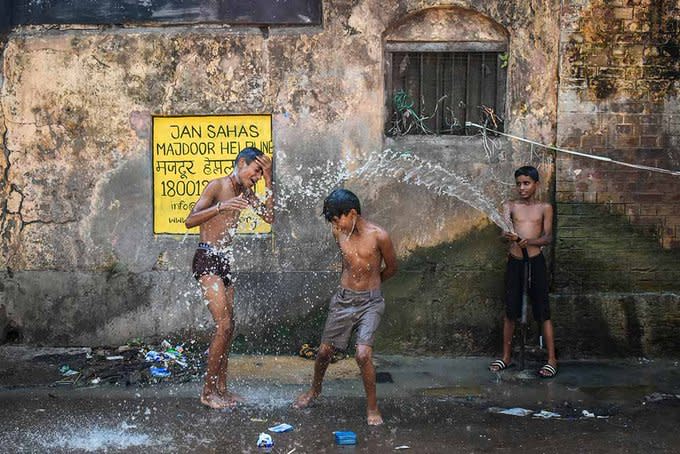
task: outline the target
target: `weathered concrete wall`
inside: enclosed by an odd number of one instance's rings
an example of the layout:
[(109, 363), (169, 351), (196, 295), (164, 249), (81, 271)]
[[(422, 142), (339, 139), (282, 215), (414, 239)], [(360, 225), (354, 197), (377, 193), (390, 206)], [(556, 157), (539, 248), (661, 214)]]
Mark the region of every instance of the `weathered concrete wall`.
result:
[[(556, 305), (562, 306), (561, 317), (574, 335), (569, 345), (577, 351), (599, 354), (673, 354), (678, 346), (671, 333), (678, 328), (677, 292), (679, 287), (680, 186), (677, 177), (619, 166), (560, 154), (557, 159), (556, 186), (558, 240), (556, 244), (554, 285)], [(564, 3), (560, 49), (561, 57), (558, 120), (558, 144), (622, 161), (675, 170), (680, 168), (680, 112), (678, 98), (680, 83), (680, 55), (678, 49), (680, 1), (628, 1), (574, 0)]]
[[(236, 250), (238, 348), (282, 351), (318, 338), (328, 297), (338, 282), (339, 256), (319, 212), (324, 193), (310, 195), (299, 190), (329, 161), (348, 160), (356, 169), (373, 153), (386, 147), (412, 151), (453, 171), (481, 177), (491, 170), (504, 177), (524, 159), (521, 150), (509, 142), (504, 160), (490, 164), (482, 152), (480, 140), (460, 137), (385, 138), (385, 40), (406, 40), (507, 39), (509, 54), (504, 130), (542, 142), (574, 146), (567, 138), (583, 135), (571, 126), (599, 101), (572, 96), (570, 77), (558, 84), (558, 71), (574, 71), (566, 61), (572, 28), (560, 34), (560, 1), (394, 1), (361, 0), (325, 2), (323, 26), (260, 29), (243, 27), (189, 27), (51, 30), (36, 28), (13, 30), (3, 51), (0, 129), (3, 133), (2, 184), (0, 303), (25, 342), (53, 344), (116, 343), (131, 337), (205, 331), (210, 320), (188, 271), (196, 239), (152, 235), (150, 121), (153, 114), (273, 113), (277, 193), (287, 206), (277, 213), (273, 236), (239, 237)], [(386, 286), (388, 309), (379, 344), (384, 350), (462, 353), (495, 351), (499, 346), (504, 249), (486, 215), (455, 199), (381, 178), (369, 181), (354, 178), (346, 183), (362, 197), (365, 215), (390, 229), (405, 269)], [(568, 194), (592, 192), (565, 186), (585, 164), (562, 160), (557, 163), (559, 203), (572, 200)], [(572, 342), (575, 320), (566, 315), (557, 336), (563, 344)], [(664, 110), (655, 117), (670, 132), (677, 107), (664, 101)], [(552, 162), (544, 165), (543, 200), (552, 200)], [(566, 24), (573, 28), (597, 19), (570, 9)], [(651, 336), (639, 344), (650, 351), (664, 353)], [(567, 100), (572, 99), (577, 118), (571, 118)], [(612, 104), (604, 103), (613, 118), (617, 115)], [(556, 260), (556, 277), (566, 274)], [(485, 190), (492, 189), (493, 179), (484, 182)], [(671, 282), (663, 290), (677, 289)]]
[[(158, 334), (189, 326), (197, 328), (207, 318), (187, 271), (194, 242), (151, 236), (149, 134), (150, 114), (273, 112), (278, 189), (285, 198), (288, 182), (302, 168), (344, 157), (358, 164), (371, 152), (382, 149), (384, 117), (383, 35), (412, 15), (442, 2), (395, 2), (388, 6), (376, 1), (326, 3), (323, 27), (272, 29), (269, 37), (248, 28), (41, 31), (27, 30), (14, 32), (4, 52), (5, 81), (1, 100), (5, 116), (9, 193), (3, 228), (5, 253), (2, 258), (6, 285), (3, 294), (11, 317), (23, 328), (25, 341), (71, 343), (119, 341), (131, 335)], [(237, 317), (242, 327), (299, 317), (324, 304), (337, 279), (337, 254), (318, 215), (319, 201), (292, 202), (275, 223), (276, 238), (241, 238), (237, 254)], [(490, 3), (472, 8), (467, 2), (453, 2), (471, 16), (487, 18), (506, 30), (517, 51), (511, 53), (512, 87), (521, 87), (508, 93), (508, 111), (528, 113), (512, 122), (537, 128), (540, 140), (554, 137), (556, 107), (548, 95), (550, 82), (555, 80), (557, 35), (554, 3), (545, 4), (534, 19), (523, 2)], [(411, 194), (402, 201), (389, 194), (390, 187), (355, 181), (350, 183), (366, 200), (366, 214), (387, 225), (396, 225), (395, 241), (402, 256), (410, 249), (435, 241), (453, 240), (484, 221), (481, 215), (456, 203), (423, 194), (432, 213), (441, 213), (438, 219), (422, 222), (421, 206)], [(544, 74), (532, 74), (525, 69), (536, 59), (552, 68), (547, 82)], [(434, 33), (448, 33), (443, 14)], [(54, 319), (61, 320), (58, 330), (51, 326)], [(418, 226), (418, 236), (405, 234)], [(249, 278), (264, 285), (250, 285)]]
[[(8, 163), (8, 153), (5, 145), (4, 140), (0, 140), (0, 175), (3, 175), (0, 179), (0, 225), (3, 226), (2, 232), (1, 251), (2, 257), (6, 256), (10, 246), (7, 242), (7, 236), (4, 231), (4, 226), (13, 221), (12, 217), (8, 210), (8, 196), (10, 192), (10, 185), (7, 177)], [(0, 296), (0, 343), (7, 340), (10, 321), (7, 315), (7, 304), (5, 298)], [(0, 137), (5, 137), (6, 129), (6, 125), (4, 119), (4, 111), (0, 108)], [(0, 51), (4, 50), (6, 43), (5, 29), (3, 27), (0, 31)], [(4, 293), (4, 280), (0, 280), (0, 295)], [(0, 81), (4, 81), (4, 74), (3, 67), (0, 65)]]
[[(561, 51), (563, 55), (559, 95), (558, 142), (563, 146), (576, 148), (618, 160), (676, 170), (680, 165), (680, 2), (648, 0), (626, 1), (576, 1), (565, 2), (562, 26)], [(677, 248), (680, 244), (680, 190), (676, 177), (607, 164), (581, 158), (561, 156), (558, 162), (557, 199), (560, 203), (588, 203), (607, 204), (613, 212), (624, 214), (631, 223), (645, 227), (666, 248)]]

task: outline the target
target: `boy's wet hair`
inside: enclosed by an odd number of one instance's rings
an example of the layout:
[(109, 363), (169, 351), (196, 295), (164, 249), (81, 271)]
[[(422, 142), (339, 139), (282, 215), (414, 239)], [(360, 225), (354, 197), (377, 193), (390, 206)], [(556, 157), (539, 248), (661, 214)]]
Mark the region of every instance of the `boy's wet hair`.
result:
[(357, 214), (361, 214), (360, 202), (357, 196), (351, 191), (344, 189), (336, 189), (329, 194), (324, 201), (323, 210), (322, 214), (329, 223), (332, 219), (349, 213), (352, 209), (356, 210)]
[(538, 171), (535, 167), (531, 166), (522, 166), (515, 171), (514, 175), (515, 179), (521, 176), (527, 176), (536, 182), (540, 181), (539, 180), (539, 175)]
[(256, 159), (256, 157), (264, 155), (262, 151), (255, 147), (246, 147), (240, 151), (234, 161), (234, 164), (238, 162), (240, 158), (244, 158), (246, 164), (249, 164)]

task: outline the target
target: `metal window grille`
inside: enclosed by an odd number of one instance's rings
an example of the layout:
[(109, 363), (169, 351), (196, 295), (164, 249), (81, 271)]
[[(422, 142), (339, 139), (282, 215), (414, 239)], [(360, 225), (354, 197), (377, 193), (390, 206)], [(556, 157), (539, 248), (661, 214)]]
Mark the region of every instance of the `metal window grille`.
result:
[(502, 120), (504, 99), (505, 73), (500, 52), (392, 52), (391, 57), (391, 80), (387, 83), (390, 90), (390, 115), (387, 126), (387, 135), (420, 134), (441, 134), (466, 135), (469, 128), (465, 128), (465, 121), (490, 124), (495, 129), (502, 130)]

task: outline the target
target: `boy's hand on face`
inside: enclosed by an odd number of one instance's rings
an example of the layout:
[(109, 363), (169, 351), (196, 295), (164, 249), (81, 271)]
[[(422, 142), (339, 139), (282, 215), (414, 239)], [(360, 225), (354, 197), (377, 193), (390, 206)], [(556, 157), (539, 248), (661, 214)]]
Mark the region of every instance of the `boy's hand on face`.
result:
[(271, 182), (272, 178), (272, 160), (266, 155), (256, 156), (256, 160), (261, 167), (263, 172), (263, 176), (266, 182)]
[(248, 207), (249, 207), (249, 203), (242, 195), (224, 201), (220, 201), (218, 207), (219, 212), (222, 212), (226, 210), (235, 210), (239, 211)]

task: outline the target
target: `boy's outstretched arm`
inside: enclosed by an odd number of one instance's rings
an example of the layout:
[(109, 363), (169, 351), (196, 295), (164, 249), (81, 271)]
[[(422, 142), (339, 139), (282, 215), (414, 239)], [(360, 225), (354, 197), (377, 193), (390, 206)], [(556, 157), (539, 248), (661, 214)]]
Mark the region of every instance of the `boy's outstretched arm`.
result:
[(512, 219), (512, 207), (511, 202), (507, 202), (503, 204), (502, 211), (502, 216), (507, 225), (511, 229), (508, 231), (503, 231), (502, 236), (505, 240), (510, 241), (517, 241), (519, 237), (514, 231), (514, 227)]
[(542, 247), (552, 243), (553, 237), (552, 233), (553, 223), (553, 207), (549, 204), (545, 204), (543, 215), (543, 222), (542, 233), (540, 237), (535, 239), (526, 240), (527, 244), (530, 245)]
[(382, 256), (385, 265), (381, 272), (381, 282), (385, 281), (394, 275), (398, 269), (398, 265), (395, 252), (391, 239), (386, 231), (382, 230), (378, 236), (378, 246)]

